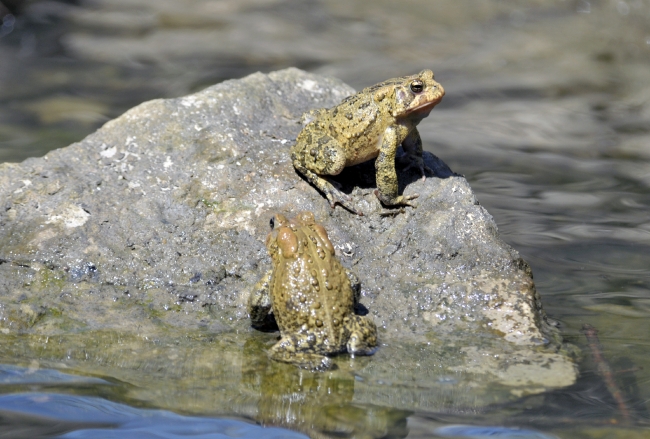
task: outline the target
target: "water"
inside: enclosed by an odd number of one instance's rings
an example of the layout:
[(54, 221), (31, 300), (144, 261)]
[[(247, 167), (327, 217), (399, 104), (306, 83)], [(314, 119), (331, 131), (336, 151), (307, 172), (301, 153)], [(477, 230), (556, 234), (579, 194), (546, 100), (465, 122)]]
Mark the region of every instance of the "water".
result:
[[(307, 386), (302, 375), (287, 383), (283, 399), (268, 399), (281, 406), (311, 393), (314, 398), (337, 389), (342, 399), (330, 399), (318, 418), (319, 430), (360, 437), (427, 437), (454, 434), (459, 437), (647, 437), (650, 392), (650, 268), (650, 1), (424, 1), (335, 1), (308, 2), (273, 0), (143, 2), (125, 0), (116, 2), (32, 2), (9, 19), (5, 11), (0, 36), (0, 161), (19, 161), (71, 143), (142, 100), (183, 95), (223, 79), (292, 65), (341, 78), (358, 89), (390, 77), (431, 67), (447, 92), (445, 99), (419, 127), (426, 147), (468, 178), (479, 199), (497, 221), (502, 238), (518, 250), (531, 265), (547, 314), (560, 322), (566, 338), (584, 350), (581, 381), (570, 388), (522, 398), (515, 404), (478, 411), (460, 407), (445, 412), (403, 411), (389, 407), (371, 407), (349, 400), (349, 380), (320, 378)], [(3, 355), (3, 363), (24, 365), (22, 370), (6, 366), (0, 373), (1, 411), (9, 404), (21, 414), (12, 421), (20, 428), (40, 424), (33, 418), (82, 423), (104, 422), (88, 406), (120, 415), (105, 421), (129, 435), (125, 412), (148, 434), (162, 436), (166, 419), (173, 418), (181, 434), (190, 435), (193, 423), (227, 430), (226, 414), (192, 381), (183, 381), (184, 370), (145, 378), (155, 363), (121, 354), (110, 361), (95, 358), (96, 375), (73, 359), (38, 363), (37, 348), (20, 357)], [(608, 359), (628, 412), (628, 423), (598, 372), (581, 328), (586, 322), (598, 328), (604, 356)], [(216, 399), (232, 395), (233, 415), (244, 416), (255, 405), (232, 390), (209, 369), (202, 369)], [(250, 425), (231, 424), (245, 437), (257, 437)], [(65, 417), (53, 408), (66, 399), (73, 417)], [(153, 409), (183, 406), (186, 417)], [(82, 436), (94, 426), (75, 425), (70, 428)], [(119, 360), (138, 372), (120, 375)], [(41, 438), (64, 434), (44, 429)], [(173, 349), (174, 340), (167, 340), (161, 349)], [(278, 378), (250, 377), (276, 384)], [(42, 401), (34, 412), (27, 402)]]
[[(265, 428), (243, 420), (210, 418), (204, 417), (184, 416), (161, 410), (136, 408), (95, 397), (36, 392), (0, 395), (0, 419), (3, 437), (20, 438), (40, 438), (55, 437), (73, 439), (91, 438), (95, 439), (128, 438), (139, 439), (144, 437), (166, 439), (190, 437), (198, 439), (221, 439), (245, 437), (260, 437), (279, 439), (305, 439), (305, 435), (278, 428)], [(87, 381), (75, 377), (60, 374), (45, 378), (45, 382), (52, 384), (62, 379), (66, 383), (79, 384)], [(29, 371), (14, 369), (12, 371), (20, 379), (22, 375), (29, 375)], [(33, 383), (39, 382), (32, 378)]]

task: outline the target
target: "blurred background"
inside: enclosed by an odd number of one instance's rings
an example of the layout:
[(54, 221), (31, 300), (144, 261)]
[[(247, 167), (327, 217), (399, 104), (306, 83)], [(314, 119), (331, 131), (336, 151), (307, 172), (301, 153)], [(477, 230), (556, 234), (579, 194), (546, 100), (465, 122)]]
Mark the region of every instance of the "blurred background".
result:
[[(336, 76), (358, 89), (386, 79), (431, 68), (447, 92), (444, 101), (419, 125), (425, 148), (442, 158), (455, 172), (466, 175), (482, 205), (494, 216), (503, 239), (519, 251), (531, 265), (547, 314), (559, 321), (568, 341), (586, 349), (581, 368), (583, 376), (598, 380), (581, 328), (585, 322), (598, 327), (605, 354), (615, 371), (627, 371), (624, 395), (639, 425), (647, 425), (650, 394), (650, 8), (650, 0), (271, 0), (86, 0), (68, 1), (0, 0), (0, 161), (17, 162), (75, 142), (126, 110), (146, 100), (182, 96), (226, 79), (293, 66), (317, 73)], [(617, 410), (610, 397), (589, 395), (585, 387), (570, 389), (563, 396), (593, 415), (604, 407)]]

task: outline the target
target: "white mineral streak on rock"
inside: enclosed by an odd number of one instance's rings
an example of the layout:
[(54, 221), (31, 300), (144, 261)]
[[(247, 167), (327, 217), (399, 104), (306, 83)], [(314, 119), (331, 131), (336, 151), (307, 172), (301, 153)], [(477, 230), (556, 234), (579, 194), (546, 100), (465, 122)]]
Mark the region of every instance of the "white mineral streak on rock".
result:
[(61, 213), (57, 215), (51, 215), (45, 224), (61, 224), (68, 228), (75, 228), (84, 225), (90, 217), (90, 214), (77, 205), (68, 204), (64, 206)]
[(23, 190), (30, 186), (31, 186), (32, 182), (30, 180), (24, 179), (26, 180), (21, 180), (24, 186), (15, 190), (13, 193), (15, 194), (19, 194), (23, 192)]
[(189, 95), (191, 96), (187, 96), (180, 99), (180, 104), (185, 107), (193, 107), (197, 108), (201, 106), (203, 101), (199, 99), (193, 95)]
[[(216, 230), (233, 228), (241, 231), (245, 231), (252, 234), (256, 234), (256, 229), (252, 222), (252, 211), (246, 210), (242, 211), (220, 211), (207, 214), (205, 222), (204, 229)], [(235, 209), (232, 206), (228, 207), (232, 203), (226, 202), (222, 204), (224, 209)]]
[(307, 91), (315, 93), (322, 93), (322, 89), (318, 86), (318, 83), (314, 81), (309, 79), (304, 80), (298, 84), (299, 87)]
[(102, 157), (109, 158), (113, 157), (116, 153), (117, 152), (117, 148), (114, 146), (112, 147), (100, 152), (100, 154)]

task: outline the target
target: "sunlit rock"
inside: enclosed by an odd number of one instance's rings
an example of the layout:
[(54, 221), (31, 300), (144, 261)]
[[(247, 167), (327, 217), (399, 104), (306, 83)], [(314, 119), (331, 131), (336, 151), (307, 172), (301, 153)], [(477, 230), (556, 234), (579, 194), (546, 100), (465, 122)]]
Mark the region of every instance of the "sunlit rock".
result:
[[(259, 383), (243, 385), (241, 367), (258, 364), (261, 371), (269, 367), (264, 354), (276, 336), (251, 330), (246, 310), (247, 291), (271, 265), (263, 244), (273, 213), (294, 216), (299, 210), (311, 210), (327, 230), (343, 264), (356, 272), (362, 282), (362, 304), (380, 329), (381, 346), (374, 356), (361, 359), (343, 355), (336, 358), (340, 373), (356, 374), (347, 400), (409, 409), (449, 404), (476, 405), (488, 386), (500, 385), (505, 397), (570, 385), (576, 379), (576, 370), (556, 328), (547, 321), (527, 263), (499, 238), (492, 216), (479, 204), (466, 180), (430, 153), (425, 153), (426, 164), (436, 172), (422, 182), (419, 173), (398, 167), (401, 191), (420, 194), (417, 208), (386, 210), (376, 199), (373, 162), (350, 168), (336, 178), (366, 216), (360, 217), (338, 207), (332, 211), (326, 199), (294, 171), (288, 153), (300, 128), (300, 116), (309, 109), (334, 105), (354, 91), (336, 80), (289, 69), (265, 75), (258, 73), (237, 81), (228, 81), (183, 98), (151, 101), (137, 106), (78, 143), (20, 164), (0, 164), (0, 329), (7, 337), (25, 333), (31, 337), (75, 334), (75, 344), (61, 350), (31, 347), (20, 352), (57, 363), (72, 357), (78, 370), (92, 369), (99, 354), (107, 373), (129, 378), (129, 363), (121, 360), (123, 346), (91, 343), (96, 334), (128, 334), (138, 364), (191, 371), (213, 365), (254, 394), (270, 391)], [(142, 348), (156, 338), (173, 339), (173, 333), (200, 335), (204, 358), (195, 363), (196, 355), (162, 355)], [(232, 340), (226, 359), (218, 355), (223, 346), (208, 340), (226, 335)], [(19, 347), (20, 343), (4, 346), (6, 356)], [(241, 347), (254, 338), (256, 349)]]

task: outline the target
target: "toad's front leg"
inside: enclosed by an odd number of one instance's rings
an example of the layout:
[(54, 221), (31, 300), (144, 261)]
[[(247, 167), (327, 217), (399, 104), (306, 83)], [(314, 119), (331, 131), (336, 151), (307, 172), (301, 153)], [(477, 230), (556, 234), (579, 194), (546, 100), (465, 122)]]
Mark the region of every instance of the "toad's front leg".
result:
[(380, 201), (386, 205), (407, 205), (415, 207), (416, 205), (407, 201), (418, 197), (417, 194), (406, 196), (398, 196), (398, 181), (395, 169), (395, 161), (396, 151), (400, 141), (400, 131), (405, 128), (398, 126), (396, 127), (390, 127), (385, 130), (380, 148), (379, 154), (375, 162), (377, 189), (376, 194)]

